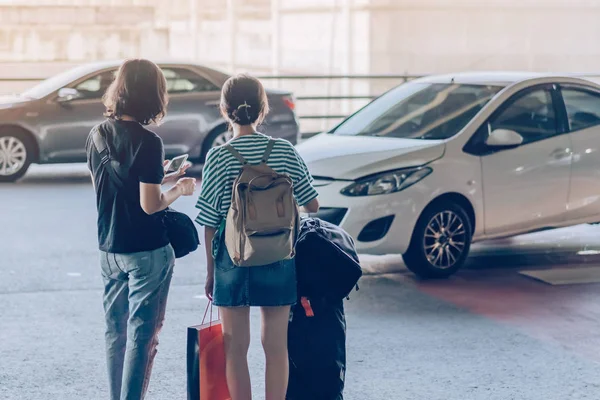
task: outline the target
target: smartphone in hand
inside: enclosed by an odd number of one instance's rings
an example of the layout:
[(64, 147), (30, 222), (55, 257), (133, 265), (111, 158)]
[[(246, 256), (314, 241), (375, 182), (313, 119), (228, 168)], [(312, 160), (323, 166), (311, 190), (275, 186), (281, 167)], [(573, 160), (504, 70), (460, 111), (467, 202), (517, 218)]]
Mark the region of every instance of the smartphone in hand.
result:
[(169, 161), (165, 168), (165, 178), (171, 177), (171, 176), (179, 174), (181, 170), (185, 164), (188, 158), (188, 154), (184, 154), (176, 157)]

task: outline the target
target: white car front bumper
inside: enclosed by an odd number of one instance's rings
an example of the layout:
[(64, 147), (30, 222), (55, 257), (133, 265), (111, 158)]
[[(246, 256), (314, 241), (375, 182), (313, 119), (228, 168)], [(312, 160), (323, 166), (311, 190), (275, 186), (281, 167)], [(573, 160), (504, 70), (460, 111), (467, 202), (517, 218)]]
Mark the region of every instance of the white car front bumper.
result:
[(347, 181), (318, 181), (315, 186), (319, 193), (319, 201), (321, 205), (321, 211), (315, 215), (326, 220), (343, 216), (339, 225), (355, 239), (357, 249), (360, 253), (373, 254), (404, 254), (409, 246), (413, 230), (419, 216), (427, 203), (426, 197), (418, 188), (418, 184), (396, 193), (385, 195), (354, 197), (345, 196), (340, 193), (342, 189), (352, 183)]

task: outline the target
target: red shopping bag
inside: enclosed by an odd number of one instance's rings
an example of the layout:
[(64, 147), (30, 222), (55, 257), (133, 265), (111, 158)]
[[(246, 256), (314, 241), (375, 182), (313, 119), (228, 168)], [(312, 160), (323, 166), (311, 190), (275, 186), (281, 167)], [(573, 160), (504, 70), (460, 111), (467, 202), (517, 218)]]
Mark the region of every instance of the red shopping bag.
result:
[[(224, 343), (221, 323), (219, 319), (212, 321), (212, 304), (209, 304), (205, 313), (202, 324), (188, 328), (187, 351), (188, 400), (231, 400), (226, 380)], [(205, 323), (206, 315), (210, 307), (209, 323)]]

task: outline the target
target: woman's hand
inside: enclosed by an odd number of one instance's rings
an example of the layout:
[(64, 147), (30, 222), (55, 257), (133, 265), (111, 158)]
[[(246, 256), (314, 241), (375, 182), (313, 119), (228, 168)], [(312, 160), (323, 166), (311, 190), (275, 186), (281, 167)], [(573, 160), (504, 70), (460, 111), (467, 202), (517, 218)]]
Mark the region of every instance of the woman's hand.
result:
[(196, 179), (192, 178), (180, 178), (175, 185), (165, 192), (162, 192), (161, 185), (157, 184), (151, 184), (140, 182), (140, 205), (143, 211), (150, 215), (163, 210), (169, 206), (181, 196), (187, 196), (192, 195), (195, 190), (196, 183)]
[(303, 206), (303, 211), (310, 214), (311, 213), (316, 213), (320, 210), (319, 209), (320, 206), (317, 198), (315, 198), (307, 204)]
[(208, 300), (213, 301), (214, 281), (214, 276), (207, 276), (205, 286), (205, 294)]
[(177, 181), (177, 182), (175, 186), (179, 188), (181, 195), (185, 196), (189, 196), (193, 194), (195, 190), (196, 186), (196, 179), (194, 178), (182, 178)]
[[(162, 181), (162, 185), (170, 182), (174, 182), (182, 176), (185, 175), (187, 169), (191, 167), (193, 165), (189, 162), (186, 162), (182, 167), (177, 174), (174, 174), (170, 176), (165, 176)], [(169, 162), (169, 160), (165, 160), (163, 163), (163, 167), (167, 166)]]

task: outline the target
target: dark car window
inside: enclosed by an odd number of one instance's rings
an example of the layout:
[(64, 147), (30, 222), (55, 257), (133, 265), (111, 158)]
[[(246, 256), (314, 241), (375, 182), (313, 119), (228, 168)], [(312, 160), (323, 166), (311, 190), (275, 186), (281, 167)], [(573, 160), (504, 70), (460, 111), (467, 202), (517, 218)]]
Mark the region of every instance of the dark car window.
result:
[(86, 80), (76, 85), (75, 88), (79, 91), (81, 95), (80, 99), (100, 99), (104, 94), (112, 82), (114, 78), (116, 71), (105, 71)]
[(576, 131), (598, 125), (600, 125), (600, 96), (599, 94), (577, 89), (568, 88), (566, 89), (562, 89), (562, 93), (565, 104), (571, 131)]
[(522, 135), (524, 139), (524, 143), (529, 143), (555, 136), (558, 132), (556, 119), (553, 105), (551, 92), (546, 89), (538, 89), (530, 92), (518, 98), (507, 106), (501, 113), (490, 122), (491, 131), (498, 129), (506, 129), (515, 131)]
[(216, 91), (221, 90), (217, 86), (203, 77), (192, 71), (184, 68), (162, 68), (163, 72), (167, 81), (167, 89), (170, 94), (188, 93), (199, 92)]
[(447, 139), (458, 133), (483, 107), (493, 97), (501, 90), (501, 86), (443, 83), (419, 83), (404, 84), (380, 97), (346, 120), (335, 129), (334, 133), (342, 135), (366, 135), (402, 138), (427, 139)]

